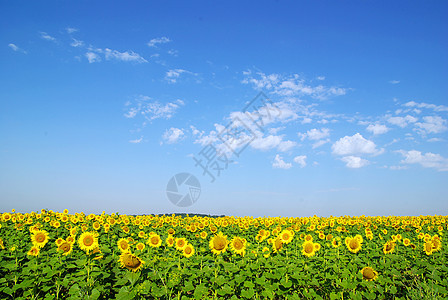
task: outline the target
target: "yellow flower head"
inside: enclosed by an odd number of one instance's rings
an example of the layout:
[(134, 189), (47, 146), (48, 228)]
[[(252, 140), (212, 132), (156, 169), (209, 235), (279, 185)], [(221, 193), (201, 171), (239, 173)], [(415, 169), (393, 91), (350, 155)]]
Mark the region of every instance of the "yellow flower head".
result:
[(376, 279), (378, 276), (378, 274), (373, 268), (369, 267), (365, 267), (359, 272), (361, 272), (364, 280), (371, 281), (376, 280)]
[(49, 239), (48, 235), (49, 235), (47, 231), (43, 230), (37, 230), (32, 234), (31, 238), (33, 245), (39, 248), (43, 248), (48, 241)]
[(210, 240), (209, 245), (209, 247), (213, 253), (217, 255), (226, 251), (228, 246), (227, 236), (224, 236), (221, 231), (218, 234), (213, 236)]
[(95, 248), (99, 246), (97, 236), (98, 234), (95, 232), (88, 232), (86, 231), (81, 234), (78, 240), (78, 244), (81, 249), (87, 252), (94, 250)]
[(313, 242), (311, 241), (305, 241), (302, 245), (302, 254), (308, 257), (311, 257), (315, 255), (316, 250)]
[(190, 244), (188, 244), (183, 248), (182, 253), (183, 255), (188, 258), (192, 256), (195, 252), (194, 247)]
[(242, 256), (244, 256), (245, 255), (246, 245), (247, 242), (246, 239), (238, 237), (234, 237), (230, 242), (230, 247), (233, 252)]
[(133, 272), (136, 272), (142, 269), (145, 262), (142, 260), (137, 256), (131, 253), (128, 252), (124, 252), (120, 255), (120, 259), (121, 267), (124, 267)]

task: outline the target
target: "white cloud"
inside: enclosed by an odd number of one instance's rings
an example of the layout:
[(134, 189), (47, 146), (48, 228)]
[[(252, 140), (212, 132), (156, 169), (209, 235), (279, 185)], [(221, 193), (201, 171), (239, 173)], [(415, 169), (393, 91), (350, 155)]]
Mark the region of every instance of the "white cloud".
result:
[(241, 82), (244, 84), (251, 84), (255, 89), (260, 90), (262, 89), (269, 90), (273, 93), (282, 96), (300, 96), (305, 95), (322, 100), (332, 96), (338, 96), (346, 94), (347, 89), (333, 86), (329, 87), (321, 85), (315, 86), (306, 83), (305, 79), (301, 78), (297, 73), (290, 76), (285, 76), (278, 74), (271, 74), (267, 75), (262, 72), (253, 73), (249, 70), (242, 73), (245, 77)]
[(292, 167), (292, 163), (286, 163), (281, 156), (277, 154), (275, 157), (274, 161), (272, 165), (273, 168), (288, 169)]
[(423, 103), (418, 103), (414, 101), (410, 101), (404, 104), (405, 107), (415, 107), (420, 108), (431, 109), (438, 112), (448, 112), (448, 106), (430, 104), (422, 102)]
[(426, 141), (428, 142), (440, 142), (444, 141), (444, 139), (438, 138), (431, 138)]
[(45, 32), (40, 32), (40, 34), (41, 38), (49, 41), (56, 41), (56, 38), (53, 37), (49, 35)]
[(179, 99), (173, 102), (170, 102), (163, 104), (157, 101), (153, 101), (150, 97), (140, 95), (135, 100), (135, 105), (130, 102), (126, 103), (127, 111), (124, 115), (127, 118), (134, 118), (138, 115), (143, 116), (146, 120), (150, 121), (161, 118), (164, 119), (170, 119), (176, 112), (180, 107), (184, 105), (183, 101)]
[(8, 44), (8, 46), (9, 47), (14, 51), (19, 52), (23, 52), (21, 53), (27, 54), (27, 52), (16, 45), (12, 43)]
[(325, 76), (319, 76), (315, 79), (322, 81), (325, 80)]
[(67, 27), (66, 30), (68, 34), (70, 34), (78, 31), (78, 29), (71, 27)]
[(85, 55), (89, 62), (90, 63), (99, 62), (101, 61), (101, 57), (95, 53), (93, 52), (87, 52)]
[(171, 83), (176, 83), (177, 79), (179, 78), (181, 74), (186, 73), (192, 73), (186, 70), (180, 69), (173, 69), (166, 72), (165, 80), (166, 80)]
[(297, 146), (297, 143), (293, 141), (287, 140), (285, 141), (281, 141), (277, 148), (279, 151), (284, 152), (288, 151)]
[(295, 163), (299, 164), (301, 167), (302, 168), (306, 166), (307, 165), (306, 160), (307, 156), (305, 155), (300, 155), (302, 156), (297, 156), (293, 159)]
[(350, 136), (346, 136), (341, 138), (332, 145), (332, 149), (334, 154), (341, 155), (367, 154), (377, 155), (381, 154), (384, 150), (383, 149), (379, 150), (376, 147), (375, 143), (362, 137), (362, 135), (358, 133), (354, 134), (356, 135)]
[(392, 80), (388, 82), (391, 84), (397, 84), (401, 82), (398, 80)]
[(427, 116), (422, 118), (424, 122), (419, 122), (415, 123), (416, 129), (420, 134), (440, 133), (446, 131), (448, 128), (444, 125), (448, 122), (447, 121), (439, 116)]
[(314, 143), (313, 142), (312, 148), (315, 149), (319, 147), (324, 145), (325, 144), (330, 142), (330, 139), (326, 139), (324, 140), (320, 140)]
[(181, 140), (185, 135), (183, 130), (181, 129), (172, 127), (168, 130), (166, 130), (163, 136), (163, 140), (164, 139), (166, 143), (171, 144), (175, 143)]
[(448, 171), (448, 159), (441, 156), (441, 155), (428, 152), (422, 155), (422, 152), (415, 150), (406, 151), (400, 150), (396, 152), (398, 152), (404, 156), (404, 160), (401, 161), (401, 163), (406, 164), (419, 164), (423, 167), (428, 168), (434, 168), (440, 171)]
[(131, 143), (138, 144), (136, 143), (141, 143), (143, 139), (143, 137), (141, 137), (138, 139), (128, 141)]
[(73, 47), (82, 47), (84, 46), (84, 42), (83, 41), (72, 38), (73, 42), (70, 45)]
[(375, 135), (378, 135), (386, 133), (390, 130), (389, 129), (386, 125), (378, 124), (370, 124), (367, 128), (366, 130), (371, 132)]
[(156, 47), (158, 43), (159, 44), (162, 44), (167, 43), (172, 41), (168, 38), (166, 37), (162, 37), (160, 38), (155, 38), (150, 40), (147, 44), (149, 47)]
[(112, 50), (107, 48), (104, 51), (106, 60), (114, 59), (122, 61), (130, 62), (145, 63), (148, 61), (146, 60), (138, 54), (132, 51), (120, 52), (116, 50)]
[(310, 139), (311, 140), (320, 140), (324, 138), (329, 137), (330, 133), (330, 130), (327, 128), (318, 129), (314, 128), (314, 129), (309, 130), (305, 133), (304, 134), (300, 133), (298, 134), (302, 141), (306, 138)]
[(408, 115), (405, 117), (388, 117), (387, 122), (389, 122), (391, 124), (398, 126), (402, 128), (406, 127), (408, 124), (417, 122), (418, 120), (418, 119), (412, 116)]
[(342, 161), (346, 163), (346, 167), (351, 168), (360, 168), (369, 164), (369, 161), (357, 156), (345, 156), (341, 158)]

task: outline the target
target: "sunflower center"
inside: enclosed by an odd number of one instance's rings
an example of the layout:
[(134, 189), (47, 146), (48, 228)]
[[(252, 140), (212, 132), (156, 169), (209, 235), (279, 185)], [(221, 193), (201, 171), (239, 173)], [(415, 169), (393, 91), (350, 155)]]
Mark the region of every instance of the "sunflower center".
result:
[(151, 243), (155, 245), (158, 244), (159, 240), (157, 236), (153, 236), (151, 239)]
[(92, 245), (94, 241), (93, 237), (89, 236), (86, 236), (83, 240), (84, 245), (89, 246), (91, 246)]
[(214, 239), (214, 243), (213, 244), (215, 249), (218, 250), (222, 250), (224, 249), (226, 244), (225, 245), (225, 240), (222, 238), (220, 237), (218, 237)]
[(282, 237), (284, 241), (285, 240), (288, 240), (289, 238), (289, 234), (288, 233), (284, 233)]
[(40, 233), (38, 235), (37, 233), (36, 240), (38, 243), (41, 243), (45, 241), (45, 235)]
[(349, 245), (351, 249), (357, 249), (359, 244), (357, 239), (353, 239), (351, 240)]
[(188, 255), (192, 253), (192, 249), (190, 247), (186, 247), (185, 249), (185, 253)]
[(233, 245), (236, 250), (241, 250), (243, 247), (243, 243), (240, 241), (242, 240), (236, 239), (233, 244)]
[(386, 251), (391, 251), (393, 247), (392, 244), (388, 243), (386, 246)]
[(70, 249), (70, 245), (69, 243), (65, 243), (61, 245), (61, 251), (62, 249), (64, 253), (69, 251)]
[(278, 250), (282, 248), (282, 244), (283, 244), (281, 240), (280, 239), (276, 239), (275, 242), (275, 248)]
[(184, 242), (183, 240), (179, 240), (177, 244), (179, 247), (183, 247), (185, 243)]
[(363, 272), (363, 278), (365, 279), (369, 279), (369, 280), (374, 278), (374, 273), (372, 269), (370, 268), (366, 268)]
[(312, 253), (314, 249), (314, 247), (311, 243), (307, 243), (305, 246), (305, 252), (308, 253)]

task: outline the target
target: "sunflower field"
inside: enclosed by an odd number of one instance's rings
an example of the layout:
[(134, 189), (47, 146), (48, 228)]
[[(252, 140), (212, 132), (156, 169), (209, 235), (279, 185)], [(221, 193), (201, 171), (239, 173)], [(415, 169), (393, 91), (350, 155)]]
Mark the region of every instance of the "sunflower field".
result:
[(61, 213), (44, 210), (25, 214), (13, 212), (0, 214), (0, 299), (437, 299), (448, 298), (448, 254), (445, 234), (448, 222), (448, 216), (330, 217), (285, 218), (281, 217), (221, 217), (217, 218), (193, 216), (158, 215), (133, 216), (104, 213), (100, 215), (79, 213), (69, 214), (67, 210)]

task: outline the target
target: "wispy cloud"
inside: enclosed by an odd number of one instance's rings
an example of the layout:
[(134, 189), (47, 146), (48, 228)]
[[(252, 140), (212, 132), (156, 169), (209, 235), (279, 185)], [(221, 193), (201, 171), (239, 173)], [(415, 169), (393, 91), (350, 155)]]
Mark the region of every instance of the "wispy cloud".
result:
[(423, 135), (434, 133), (440, 133), (446, 131), (448, 128), (446, 125), (447, 121), (441, 117), (439, 116), (427, 116), (423, 117), (423, 122), (417, 122), (415, 123), (416, 129), (417, 132)]
[(67, 27), (66, 30), (67, 33), (70, 34), (71, 34), (78, 31), (78, 29), (76, 28), (71, 27)]
[(72, 38), (73, 41), (72, 42), (70, 45), (73, 47), (82, 47), (84, 46), (84, 42), (83, 41)]
[(391, 84), (398, 84), (401, 82), (398, 80), (392, 80), (388, 82)]
[(266, 74), (262, 72), (253, 72), (251, 70), (243, 72), (244, 78), (242, 81), (243, 84), (249, 84), (258, 90), (268, 90), (273, 93), (282, 96), (309, 96), (313, 98), (323, 100), (333, 96), (338, 96), (345, 95), (348, 89), (334, 86), (325, 86), (320, 84), (316, 86), (306, 82), (306, 80), (297, 74), (286, 76), (279, 74)]
[(130, 62), (143, 63), (147, 63), (147, 60), (146, 60), (138, 54), (132, 51), (120, 52), (116, 50), (112, 50), (107, 48), (104, 51), (106, 60), (110, 60), (113, 59), (121, 61)]
[(132, 143), (137, 144), (142, 142), (143, 141), (143, 137), (141, 137), (138, 139), (130, 140), (129, 143)]
[(165, 37), (161, 37), (159, 38), (155, 38), (150, 40), (147, 44), (150, 47), (155, 47), (159, 44), (164, 44), (172, 41), (169, 38)]
[(360, 168), (365, 166), (369, 164), (369, 161), (360, 157), (356, 156), (345, 156), (341, 158), (342, 161), (346, 163), (346, 167), (351, 168)]
[(93, 52), (87, 52), (85, 55), (89, 62), (90, 63), (99, 62), (101, 61), (101, 57), (97, 54)]
[(196, 76), (198, 74), (182, 69), (171, 69), (166, 72), (165, 79), (167, 81), (170, 83), (176, 83), (182, 74), (188, 74)]
[(292, 163), (286, 163), (283, 159), (278, 153), (275, 157), (273, 164), (272, 162), (272, 167), (275, 168), (286, 169), (290, 169), (292, 167)]
[(403, 150), (396, 151), (401, 154), (404, 158), (400, 163), (407, 164), (419, 164), (423, 167), (428, 168), (433, 168), (439, 171), (448, 171), (448, 159), (441, 156), (441, 155), (428, 152), (423, 155), (421, 151), (413, 150), (407, 151)]
[(55, 42), (56, 40), (57, 39), (51, 36), (45, 32), (39, 32), (42, 39)]
[(8, 44), (8, 47), (12, 49), (12, 50), (16, 52), (20, 52), (26, 54), (27, 54), (27, 52), (16, 45), (12, 43)]
[(386, 125), (378, 124), (371, 124), (365, 129), (370, 132), (371, 132), (375, 135), (378, 135), (386, 133), (390, 130)]
[(182, 140), (185, 136), (184, 130), (182, 129), (171, 127), (170, 129), (166, 130), (162, 137), (165, 142), (169, 144), (177, 143), (178, 141)]
[(307, 165), (306, 161), (307, 157), (306, 155), (302, 155), (294, 157), (294, 159), (293, 159), (295, 163), (299, 164), (301, 168), (303, 168)]
[(146, 121), (152, 121), (158, 119), (168, 119), (172, 118), (179, 108), (184, 105), (183, 101), (179, 99), (172, 102), (162, 103), (158, 101), (154, 100), (147, 96), (140, 95), (132, 102), (127, 102), (125, 105), (127, 111), (124, 116), (131, 119), (139, 116), (143, 117)]

